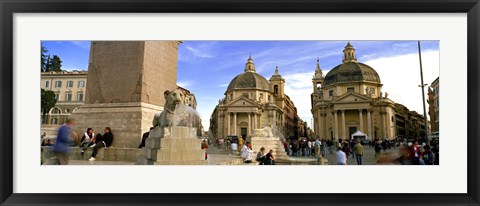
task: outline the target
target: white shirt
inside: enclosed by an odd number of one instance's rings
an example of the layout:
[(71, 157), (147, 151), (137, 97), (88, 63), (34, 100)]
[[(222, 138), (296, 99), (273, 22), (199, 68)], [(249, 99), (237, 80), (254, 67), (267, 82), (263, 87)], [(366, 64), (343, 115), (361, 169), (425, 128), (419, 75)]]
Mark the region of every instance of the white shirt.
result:
[(312, 142), (310, 141), (308, 141), (308, 147), (311, 148), (312, 146)]
[(346, 158), (346, 154), (341, 150), (340, 150), (336, 152), (337, 162), (339, 164), (346, 164), (347, 159)]

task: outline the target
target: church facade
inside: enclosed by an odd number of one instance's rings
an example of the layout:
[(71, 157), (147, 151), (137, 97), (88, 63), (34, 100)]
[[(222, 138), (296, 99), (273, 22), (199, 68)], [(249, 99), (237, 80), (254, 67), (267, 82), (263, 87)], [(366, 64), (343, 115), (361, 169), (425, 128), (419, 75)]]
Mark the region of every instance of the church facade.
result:
[(285, 127), (288, 125), (294, 125), (298, 119), (297, 111), (293, 103), (284, 92), (285, 79), (280, 74), (277, 67), (274, 73), (269, 80), (257, 73), (252, 57), (249, 56), (243, 72), (232, 79), (228, 86), (223, 98), (219, 101), (212, 114), (210, 121), (210, 133), (215, 138), (224, 138), (228, 136), (237, 136), (245, 139), (251, 135), (254, 129), (262, 128), (268, 126), (275, 130), (287, 135)]
[(333, 68), (324, 76), (318, 60), (314, 76), (312, 80), (313, 86), (313, 92), (311, 96), (312, 112), (314, 123), (313, 127), (316, 137), (322, 139), (351, 139), (352, 134), (359, 131), (366, 135), (366, 138), (371, 140), (378, 139), (392, 139), (396, 138), (396, 131), (395, 118), (396, 110), (395, 103), (389, 99), (387, 93), (383, 94), (382, 89), (382, 84), (379, 75), (372, 67), (357, 61), (354, 47), (348, 42), (343, 51), (343, 60), (341, 64)]

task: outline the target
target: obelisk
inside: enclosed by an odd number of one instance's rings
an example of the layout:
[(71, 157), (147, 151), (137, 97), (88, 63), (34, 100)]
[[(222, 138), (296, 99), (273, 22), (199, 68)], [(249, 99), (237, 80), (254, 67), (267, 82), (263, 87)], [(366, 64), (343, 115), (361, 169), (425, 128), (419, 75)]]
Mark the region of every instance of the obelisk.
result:
[(138, 147), (143, 133), (149, 130), (152, 125), (152, 121), (154, 114), (163, 110), (164, 100), (164, 91), (176, 89), (178, 54), (179, 41), (92, 41), (91, 43), (85, 99), (85, 104), (70, 115), (77, 123), (75, 131), (81, 136), (89, 126), (94, 129), (95, 133), (103, 133), (104, 127), (110, 127), (114, 136), (113, 147), (134, 148)]

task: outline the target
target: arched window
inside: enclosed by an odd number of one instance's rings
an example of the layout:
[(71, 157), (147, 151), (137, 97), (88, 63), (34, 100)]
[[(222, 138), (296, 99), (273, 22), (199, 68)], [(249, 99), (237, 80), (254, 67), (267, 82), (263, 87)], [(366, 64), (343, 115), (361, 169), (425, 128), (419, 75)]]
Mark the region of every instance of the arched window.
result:
[(61, 114), (62, 113), (60, 109), (57, 107), (51, 109), (51, 114)]
[(278, 85), (274, 85), (274, 94), (278, 94)]

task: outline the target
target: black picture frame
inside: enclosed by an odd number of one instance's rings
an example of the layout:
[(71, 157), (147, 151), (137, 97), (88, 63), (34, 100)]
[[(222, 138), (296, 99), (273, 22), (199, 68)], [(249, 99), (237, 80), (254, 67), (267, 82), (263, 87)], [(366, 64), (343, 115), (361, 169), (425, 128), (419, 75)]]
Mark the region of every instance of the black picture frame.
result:
[[(480, 9), (479, 0), (420, 0), (416, 1), (390, 0), (339, 0), (335, 1), (327, 0), (258, 0), (254, 1), (240, 0), (230, 0), (226, 1), (216, 0), (144, 0), (140, 2), (133, 0), (87, 0), (83, 1), (51, 0), (0, 0), (1, 19), (0, 60), (2, 66), (1, 75), (1, 90), (0, 97), (1, 103), (0, 172), (0, 183), (1, 205), (140, 205), (222, 205), (226, 204), (241, 205), (388, 205), (479, 205), (479, 155), (478, 151), (480, 147), (478, 139), (480, 126), (478, 122), (479, 76), (479, 18)], [(384, 13), (467, 13), (468, 39), (468, 144), (468, 188), (466, 194), (227, 194), (95, 194), (25, 194), (13, 193), (13, 136), (13, 111), (14, 105), (13, 96), (13, 14), (18, 13), (118, 13), (143, 13), (148, 12), (181, 13), (226, 12), (249, 13), (263, 12), (270, 13), (317, 13), (321, 12)]]

